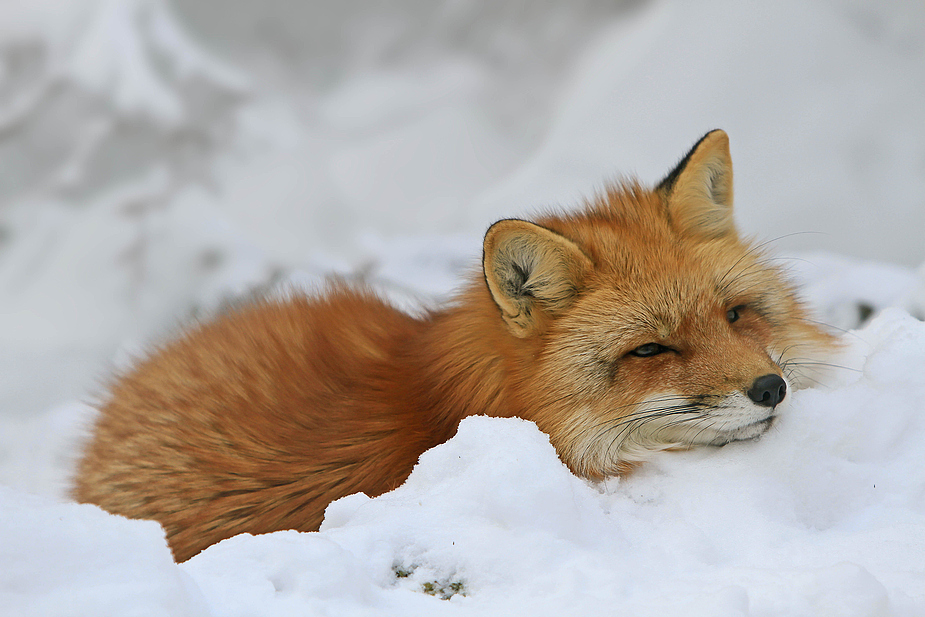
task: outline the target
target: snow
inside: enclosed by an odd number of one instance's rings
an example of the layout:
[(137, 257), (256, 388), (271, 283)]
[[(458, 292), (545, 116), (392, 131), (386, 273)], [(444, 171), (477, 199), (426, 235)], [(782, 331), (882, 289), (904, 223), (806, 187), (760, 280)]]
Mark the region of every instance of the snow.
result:
[(30, 555), (21, 565), (3, 570), (3, 589), (16, 588), (29, 599), (41, 590), (44, 610), (77, 602), (86, 612), (115, 614), (140, 598), (152, 609), (173, 605), (194, 614), (206, 604), (211, 615), (382, 614), (586, 614), (617, 607), (633, 615), (918, 615), (925, 606), (925, 576), (920, 559), (925, 543), (925, 468), (920, 464), (925, 418), (916, 402), (925, 396), (925, 383), (915, 369), (925, 364), (925, 324), (892, 308), (852, 335), (845, 361), (861, 368), (841, 373), (834, 386), (797, 392), (778, 427), (759, 441), (660, 456), (630, 477), (593, 484), (573, 476), (557, 457), (546, 436), (531, 423), (516, 419), (468, 418), (452, 440), (425, 453), (404, 485), (374, 500), (357, 493), (330, 504), (319, 533), (280, 532), (262, 536), (241, 535), (212, 546), (178, 567), (172, 564), (161, 529), (155, 523), (130, 521), (104, 513), (93, 506), (55, 503), (13, 491), (4, 491), (4, 563), (16, 563), (15, 555)]
[[(77, 0), (0, 5), (0, 391), (0, 613), (7, 615), (520, 615), (604, 614), (722, 616), (925, 615), (925, 466), (925, 377), (925, 289), (925, 10), (919, 3), (786, 0), (765, 6), (729, 1), (572, 2), (518, 13), (492, 2), (393, 3), (387, 12), (374, 3), (300, 3), (283, 0)], [(528, 422), (474, 417), (463, 422), (456, 437), (424, 454), (406, 484), (376, 499), (354, 494), (331, 504), (320, 532), (231, 537), (182, 564), (174, 564), (158, 524), (130, 521), (66, 499), (69, 474), (108, 377), (150, 344), (252, 292), (315, 286), (330, 272), (371, 282), (409, 311), (444, 300), (478, 263), (481, 233), (492, 220), (578, 203), (620, 172), (656, 182), (705, 130), (719, 126), (731, 133), (738, 222), (744, 232), (772, 240), (822, 321), (842, 330), (845, 352), (827, 383), (794, 394), (778, 425), (758, 441), (662, 455), (626, 478), (590, 483), (569, 474), (542, 433)]]
[(3, 522), (3, 533), (0, 554), (4, 565), (0, 578), (0, 603), (6, 615), (136, 615), (143, 614), (208, 615), (209, 611), (195, 583), (175, 565), (164, 544), (163, 533), (158, 524), (150, 521), (134, 521), (110, 515), (97, 508), (70, 503), (61, 503), (0, 487), (0, 512)]

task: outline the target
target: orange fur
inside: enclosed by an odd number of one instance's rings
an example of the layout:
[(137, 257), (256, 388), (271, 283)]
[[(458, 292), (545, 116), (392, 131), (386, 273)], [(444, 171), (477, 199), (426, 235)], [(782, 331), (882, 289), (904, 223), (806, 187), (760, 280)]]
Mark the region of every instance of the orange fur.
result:
[(221, 317), (158, 349), (115, 383), (78, 468), (74, 497), (119, 514), (162, 522), (176, 560), (183, 561), (213, 543), (239, 533), (318, 529), (328, 502), (356, 491), (376, 496), (403, 483), (422, 452), (452, 437), (461, 418), (474, 414), (528, 418), (549, 435), (562, 460), (577, 474), (595, 478), (628, 470), (651, 451), (755, 437), (768, 428), (780, 407), (749, 393), (761, 376), (783, 376), (792, 387), (832, 348), (833, 339), (811, 324), (786, 279), (736, 234), (732, 220), (732, 173), (726, 134), (716, 130), (706, 136), (654, 191), (630, 184), (615, 188), (577, 214), (543, 216), (535, 222), (499, 221), (485, 236), (484, 268), (448, 307), (416, 318), (400, 312), (368, 291), (333, 283), (325, 295), (264, 301)]

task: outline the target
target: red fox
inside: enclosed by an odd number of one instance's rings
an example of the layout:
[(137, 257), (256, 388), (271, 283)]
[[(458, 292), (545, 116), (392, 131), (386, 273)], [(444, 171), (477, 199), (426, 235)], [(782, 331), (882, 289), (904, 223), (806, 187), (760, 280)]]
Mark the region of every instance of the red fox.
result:
[(233, 534), (318, 529), (330, 501), (359, 491), (375, 497), (402, 484), (422, 452), (451, 438), (462, 418), (475, 414), (528, 419), (547, 434), (562, 460), (575, 474), (594, 479), (625, 473), (654, 451), (756, 438), (770, 428), (792, 388), (807, 382), (835, 345), (835, 340), (811, 321), (791, 286), (754, 245), (740, 240), (732, 220), (733, 181), (727, 134), (717, 129), (705, 135), (654, 190), (627, 180), (578, 212), (495, 222), (484, 237), (482, 269), (446, 308), (414, 317), (395, 309), (367, 289), (332, 283), (324, 295), (262, 301), (223, 316), (154, 351), (113, 384), (78, 467), (74, 497), (117, 514), (161, 522), (176, 560), (181, 561)]

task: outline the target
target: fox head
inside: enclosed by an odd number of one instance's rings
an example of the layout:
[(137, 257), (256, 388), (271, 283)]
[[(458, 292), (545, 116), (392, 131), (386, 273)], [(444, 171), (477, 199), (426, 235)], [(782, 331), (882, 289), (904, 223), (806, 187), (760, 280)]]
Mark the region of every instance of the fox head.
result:
[(717, 129), (705, 135), (654, 190), (629, 182), (610, 190), (579, 213), (539, 218), (536, 222), (503, 219), (489, 228), (484, 241), (483, 267), (485, 282), (509, 334), (534, 350), (518, 370), (518, 394), (532, 419), (548, 434), (565, 462), (576, 472), (591, 478), (623, 472), (656, 450), (720, 444), (757, 437), (767, 430), (789, 399), (791, 389), (813, 380), (812, 370), (831, 348), (834, 340), (810, 321), (791, 284), (757, 246), (740, 238), (733, 220), (733, 175), (727, 134)]

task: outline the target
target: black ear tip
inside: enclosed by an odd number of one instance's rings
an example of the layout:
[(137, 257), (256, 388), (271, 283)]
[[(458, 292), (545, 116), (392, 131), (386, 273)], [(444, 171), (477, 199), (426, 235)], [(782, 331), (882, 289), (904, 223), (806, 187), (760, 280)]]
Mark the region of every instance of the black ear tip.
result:
[(656, 190), (661, 191), (670, 192), (673, 188), (678, 178), (685, 168), (693, 155), (701, 144), (712, 134), (721, 129), (713, 129), (704, 134), (689, 150), (680, 161), (657, 186)]
[(703, 143), (705, 141), (712, 136), (719, 134), (728, 137), (723, 129), (715, 128), (705, 133), (689, 150), (681, 160), (656, 187), (656, 191), (667, 192), (671, 192), (678, 178), (687, 166), (693, 155)]

